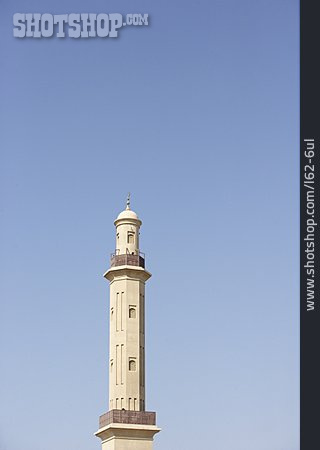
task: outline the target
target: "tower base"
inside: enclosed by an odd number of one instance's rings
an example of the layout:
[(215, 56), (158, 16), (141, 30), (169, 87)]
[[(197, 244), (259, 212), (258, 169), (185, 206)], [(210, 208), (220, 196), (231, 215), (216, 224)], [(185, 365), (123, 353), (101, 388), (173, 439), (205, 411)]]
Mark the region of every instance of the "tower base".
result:
[(161, 430), (155, 424), (155, 413), (151, 412), (137, 411), (112, 410), (100, 417), (100, 429), (94, 434), (102, 440), (102, 450), (152, 450), (153, 446), (153, 436)]

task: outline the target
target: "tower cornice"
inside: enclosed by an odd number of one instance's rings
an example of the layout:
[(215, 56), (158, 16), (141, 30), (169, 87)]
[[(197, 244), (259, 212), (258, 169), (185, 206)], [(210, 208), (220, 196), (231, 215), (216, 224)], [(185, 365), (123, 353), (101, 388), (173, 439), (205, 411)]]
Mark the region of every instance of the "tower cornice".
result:
[[(135, 443), (137, 446), (137, 441), (150, 441), (148, 447), (142, 447), (145, 448), (152, 448), (152, 444), (153, 436), (162, 429), (154, 425), (123, 424), (112, 423), (98, 430), (94, 435), (101, 439), (103, 443), (107, 443), (109, 441), (114, 441), (120, 438), (122, 443), (122, 448), (127, 450)], [(128, 442), (124, 442), (125, 439)]]
[(146, 281), (153, 275), (145, 269), (137, 266), (124, 265), (122, 266), (111, 267), (107, 272), (105, 272), (103, 276), (111, 282), (116, 278), (121, 277), (128, 277), (141, 280), (145, 282)]

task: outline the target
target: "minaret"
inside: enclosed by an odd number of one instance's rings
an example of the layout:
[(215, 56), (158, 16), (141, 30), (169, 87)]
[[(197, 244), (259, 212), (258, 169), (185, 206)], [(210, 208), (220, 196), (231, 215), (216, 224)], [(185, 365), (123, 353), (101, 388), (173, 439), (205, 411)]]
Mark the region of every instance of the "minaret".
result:
[(130, 209), (130, 193), (127, 200), (126, 209), (120, 213), (114, 223), (116, 227), (116, 250), (111, 256), (110, 269), (103, 275), (110, 283), (109, 336), (109, 411), (100, 417), (99, 424), (99, 430), (94, 434), (102, 440), (102, 450), (152, 450), (153, 435), (161, 430), (156, 425), (156, 412), (145, 412), (145, 282), (152, 276), (145, 268), (145, 258), (139, 247), (139, 238), (141, 222), (136, 213)]

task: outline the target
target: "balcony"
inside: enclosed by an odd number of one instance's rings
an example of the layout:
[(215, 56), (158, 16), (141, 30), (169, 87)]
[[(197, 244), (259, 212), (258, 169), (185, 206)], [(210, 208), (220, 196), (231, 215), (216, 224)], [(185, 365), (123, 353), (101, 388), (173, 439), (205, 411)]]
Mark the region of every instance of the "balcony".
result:
[(145, 257), (144, 253), (140, 252), (138, 253), (140, 254), (128, 254), (130, 253), (123, 254), (119, 254), (116, 252), (111, 254), (110, 262), (110, 266), (113, 267), (125, 265), (137, 266), (140, 267), (145, 268)]
[(111, 410), (99, 417), (99, 427), (101, 428), (110, 424), (111, 423), (129, 424), (152, 425), (156, 424), (156, 412), (139, 411), (119, 410)]

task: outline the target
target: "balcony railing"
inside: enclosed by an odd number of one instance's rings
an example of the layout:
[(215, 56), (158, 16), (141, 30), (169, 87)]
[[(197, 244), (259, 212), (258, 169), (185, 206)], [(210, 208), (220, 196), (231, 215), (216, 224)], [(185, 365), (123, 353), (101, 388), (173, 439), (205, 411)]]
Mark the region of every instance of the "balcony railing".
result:
[(117, 254), (117, 252), (111, 254), (110, 263), (111, 267), (114, 267), (124, 265), (138, 266), (139, 267), (145, 268), (145, 257), (144, 253), (140, 252), (138, 253), (140, 254), (132, 254), (128, 253), (124, 254)]
[(133, 424), (152, 425), (156, 424), (156, 412), (139, 411), (119, 410), (111, 410), (99, 417), (99, 427), (101, 428), (110, 424), (111, 423)]

